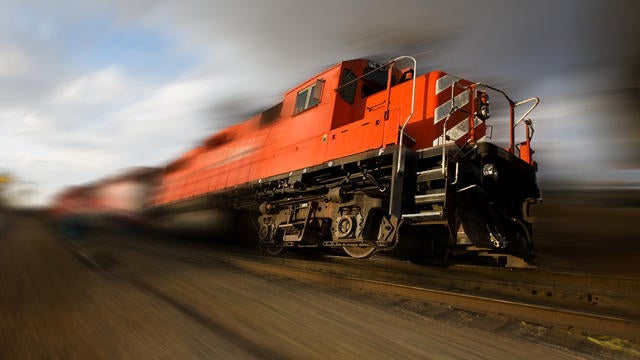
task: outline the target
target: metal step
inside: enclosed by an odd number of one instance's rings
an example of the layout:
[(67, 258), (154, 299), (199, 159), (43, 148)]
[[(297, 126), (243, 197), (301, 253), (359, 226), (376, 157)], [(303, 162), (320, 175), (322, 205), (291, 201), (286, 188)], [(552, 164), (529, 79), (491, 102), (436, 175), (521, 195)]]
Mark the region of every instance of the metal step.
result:
[[(416, 151), (416, 154), (419, 160), (420, 159), (438, 157), (442, 156), (442, 145)], [(447, 154), (452, 151), (456, 151), (460, 148), (454, 142), (445, 144), (445, 151)]]
[(419, 213), (407, 214), (402, 214), (402, 218), (407, 220), (413, 223), (430, 222), (437, 221), (443, 221), (443, 212), (440, 210), (433, 210), (431, 211), (424, 211)]
[(445, 194), (444, 189), (441, 191), (432, 193), (417, 195), (415, 195), (415, 202), (417, 205), (426, 204), (436, 203), (440, 202), (444, 202), (445, 198)]
[(442, 169), (440, 167), (436, 167), (438, 168), (435, 168), (423, 171), (417, 172), (417, 181), (418, 183), (428, 181), (443, 179), (445, 177), (442, 173)]
[(296, 242), (302, 240), (302, 233), (304, 230), (304, 221), (297, 221), (297, 222), (285, 224), (280, 224), (278, 227), (284, 231), (283, 240), (285, 242)]

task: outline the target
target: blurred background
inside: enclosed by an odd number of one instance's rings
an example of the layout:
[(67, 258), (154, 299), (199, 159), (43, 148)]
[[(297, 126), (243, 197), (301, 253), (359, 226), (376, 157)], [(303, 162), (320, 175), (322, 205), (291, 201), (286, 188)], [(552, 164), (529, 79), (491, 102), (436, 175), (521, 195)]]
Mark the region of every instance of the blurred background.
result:
[[(265, 3), (253, 1), (133, 1), (98, 1), (79, 6), (74, 1), (5, 1), (0, 4), (0, 107), (1, 139), (0, 170), (13, 178), (10, 200), (18, 205), (46, 205), (63, 186), (87, 182), (132, 166), (157, 166), (168, 162), (212, 133), (273, 105), (286, 90), (322, 69), (341, 60), (362, 57), (383, 60), (406, 54), (415, 56), (422, 71), (438, 69), (506, 89), (517, 100), (539, 95), (543, 104), (534, 112), (536, 157), (540, 165), (539, 180), (543, 188), (590, 187), (638, 187), (640, 183), (640, 124), (639, 117), (640, 59), (640, 25), (633, 18), (640, 8), (636, 1), (539, 1), (515, 4), (509, 1), (341, 1), (305, 2), (282, 0)], [(500, 141), (501, 128), (497, 128), (494, 140)]]
[[(535, 150), (540, 167), (539, 178), (543, 188), (590, 187), (638, 187), (640, 183), (640, 123), (639, 119), (640, 55), (640, 26), (634, 18), (640, 8), (636, 1), (540, 1), (515, 4), (509, 1), (341, 1), (305, 2), (282, 0), (266, 3), (254, 1), (98, 1), (90, 3), (63, 0), (0, 2), (0, 116), (3, 151), (0, 155), (0, 170), (15, 179), (10, 198), (20, 205), (45, 205), (62, 186), (87, 182), (131, 166), (160, 166), (214, 132), (273, 105), (285, 91), (323, 68), (342, 60), (361, 57), (385, 60), (403, 54), (415, 55), (422, 71), (438, 69), (506, 89), (517, 100), (539, 95), (543, 103), (532, 115), (535, 122)], [(501, 130), (498, 126), (494, 140), (499, 142)]]
[[(531, 114), (535, 126), (534, 147), (539, 168), (538, 177), (546, 203), (538, 207), (538, 240), (543, 249), (570, 235), (581, 245), (596, 244), (620, 252), (620, 248), (611, 244), (623, 243), (638, 251), (636, 222), (640, 203), (640, 25), (635, 19), (640, 10), (638, 1), (460, 1), (399, 0), (395, 1), (335, 0), (304, 2), (291, 0), (257, 1), (151, 1), (143, 0), (78, 2), (68, 0), (48, 1), (0, 2), (0, 137), (4, 148), (0, 156), (0, 170), (9, 181), (1, 183), (6, 200), (14, 206), (46, 206), (64, 186), (86, 183), (133, 166), (162, 166), (212, 133), (274, 105), (286, 90), (322, 69), (341, 60), (364, 57), (382, 61), (401, 55), (415, 55), (421, 71), (437, 69), (505, 89), (516, 101), (538, 95), (542, 104)], [(496, 100), (493, 106), (494, 142), (504, 141), (505, 131)]]

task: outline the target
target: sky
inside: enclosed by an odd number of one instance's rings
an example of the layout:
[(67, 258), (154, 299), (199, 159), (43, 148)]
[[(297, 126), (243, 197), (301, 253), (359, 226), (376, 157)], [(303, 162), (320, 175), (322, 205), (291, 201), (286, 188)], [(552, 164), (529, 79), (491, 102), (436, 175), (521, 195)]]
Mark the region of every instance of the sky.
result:
[(364, 57), (382, 61), (401, 55), (415, 55), (421, 71), (439, 69), (506, 89), (516, 100), (538, 95), (543, 102), (534, 113), (536, 159), (540, 164), (539, 178), (543, 184), (565, 179), (640, 184), (640, 97), (640, 26), (634, 18), (640, 11), (639, 1), (597, 1), (577, 0), (522, 2), (504, 1), (412, 0), (236, 1), (200, 0), (162, 1), (130, 0), (96, 1), (0, 0), (0, 173), (11, 175), (10, 196), (19, 205), (45, 205), (65, 186), (87, 183), (135, 166), (163, 166), (211, 134), (276, 104), (288, 89), (340, 60)]

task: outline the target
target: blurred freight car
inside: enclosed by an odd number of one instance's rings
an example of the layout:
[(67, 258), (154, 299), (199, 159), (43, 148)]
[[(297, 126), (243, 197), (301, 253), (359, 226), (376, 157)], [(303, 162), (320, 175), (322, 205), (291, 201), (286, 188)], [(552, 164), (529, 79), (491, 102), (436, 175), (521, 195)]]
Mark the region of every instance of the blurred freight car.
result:
[(71, 236), (81, 234), (89, 229), (109, 227), (130, 228), (143, 224), (143, 208), (151, 190), (157, 186), (162, 170), (157, 168), (136, 168), (127, 171), (117, 176), (106, 178), (87, 185), (72, 187), (59, 194), (55, 199), (51, 212), (61, 230), (66, 234)]
[[(285, 94), (282, 102), (250, 119), (221, 131), (167, 166), (160, 185), (149, 200), (148, 213), (156, 223), (171, 227), (220, 222), (221, 210), (233, 209), (247, 211), (256, 223), (258, 243), (270, 253), (276, 254), (286, 247), (318, 247), (342, 249), (352, 257), (369, 257), (377, 251), (395, 249), (407, 231), (432, 256), (443, 256), (453, 250), (470, 252), (490, 257), (509, 266), (531, 261), (534, 254), (529, 205), (539, 200), (531, 142), (533, 131), (532, 121), (526, 117), (538, 103), (537, 97), (517, 102), (499, 89), (436, 71), (418, 75), (415, 58), (404, 56), (384, 64), (362, 59), (341, 62), (309, 79)], [(491, 92), (505, 98), (508, 114), (509, 142), (505, 149), (491, 143), (489, 96)], [(521, 115), (516, 119), (516, 107), (527, 105)], [(517, 127), (523, 137), (516, 141)]]

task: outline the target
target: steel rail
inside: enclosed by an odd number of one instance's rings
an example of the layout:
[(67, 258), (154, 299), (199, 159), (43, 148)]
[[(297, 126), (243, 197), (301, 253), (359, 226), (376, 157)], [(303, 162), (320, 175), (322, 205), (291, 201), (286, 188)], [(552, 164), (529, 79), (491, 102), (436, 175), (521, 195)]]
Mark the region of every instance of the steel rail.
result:
[(465, 310), (484, 313), (500, 314), (515, 318), (540, 324), (549, 324), (562, 327), (579, 329), (601, 334), (616, 336), (634, 341), (640, 341), (640, 322), (618, 317), (546, 306), (466, 294), (455, 292), (375, 280), (354, 277), (333, 273), (294, 269), (275, 264), (269, 264), (247, 260), (227, 258), (222, 261), (235, 266), (241, 269), (287, 277), (300, 281), (340, 287), (350, 287), (372, 292), (411, 298), (417, 300), (432, 303), (442, 303)]
[[(374, 266), (371, 261), (357, 261), (358, 265), (333, 263), (334, 259), (319, 261), (305, 260), (282, 257), (265, 257), (249, 253), (234, 253), (228, 250), (223, 253), (203, 252), (198, 249), (176, 249), (168, 244), (157, 243), (153, 247), (138, 243), (122, 243), (123, 247), (152, 256), (160, 256), (197, 265), (204, 265), (214, 263), (223, 263), (246, 271), (283, 276), (301, 281), (340, 287), (348, 287), (391, 295), (402, 296), (430, 303), (444, 303), (459, 309), (485, 313), (501, 314), (517, 319), (545, 325), (551, 325), (582, 330), (596, 334), (615, 336), (635, 341), (640, 341), (640, 319), (632, 316), (606, 314), (589, 311), (538, 303), (529, 299), (506, 299), (500, 291), (486, 291), (481, 295), (468, 293), (468, 290), (480, 290), (485, 282), (485, 289), (519, 286), (526, 290), (527, 284), (518, 283), (516, 279), (509, 283), (508, 279), (518, 278), (506, 276), (511, 272), (504, 271), (506, 277), (502, 280), (475, 278), (458, 278), (454, 276), (443, 278), (427, 269), (423, 273), (413, 274), (403, 266), (394, 265), (389, 269)], [(416, 277), (424, 279), (434, 279), (440, 281), (436, 286), (415, 281)], [(559, 283), (571, 282), (570, 278), (579, 275), (559, 273), (558, 277), (568, 277)], [(631, 279), (618, 279), (623, 282), (615, 287), (627, 288)], [(491, 270), (476, 269), (482, 272), (479, 276), (486, 276)], [(467, 289), (450, 289), (466, 283)], [(534, 278), (538, 275), (534, 272), (522, 272)], [(566, 295), (555, 293), (554, 297), (562, 298)], [(635, 298), (630, 302), (638, 302)], [(627, 308), (634, 305), (626, 304)]]

